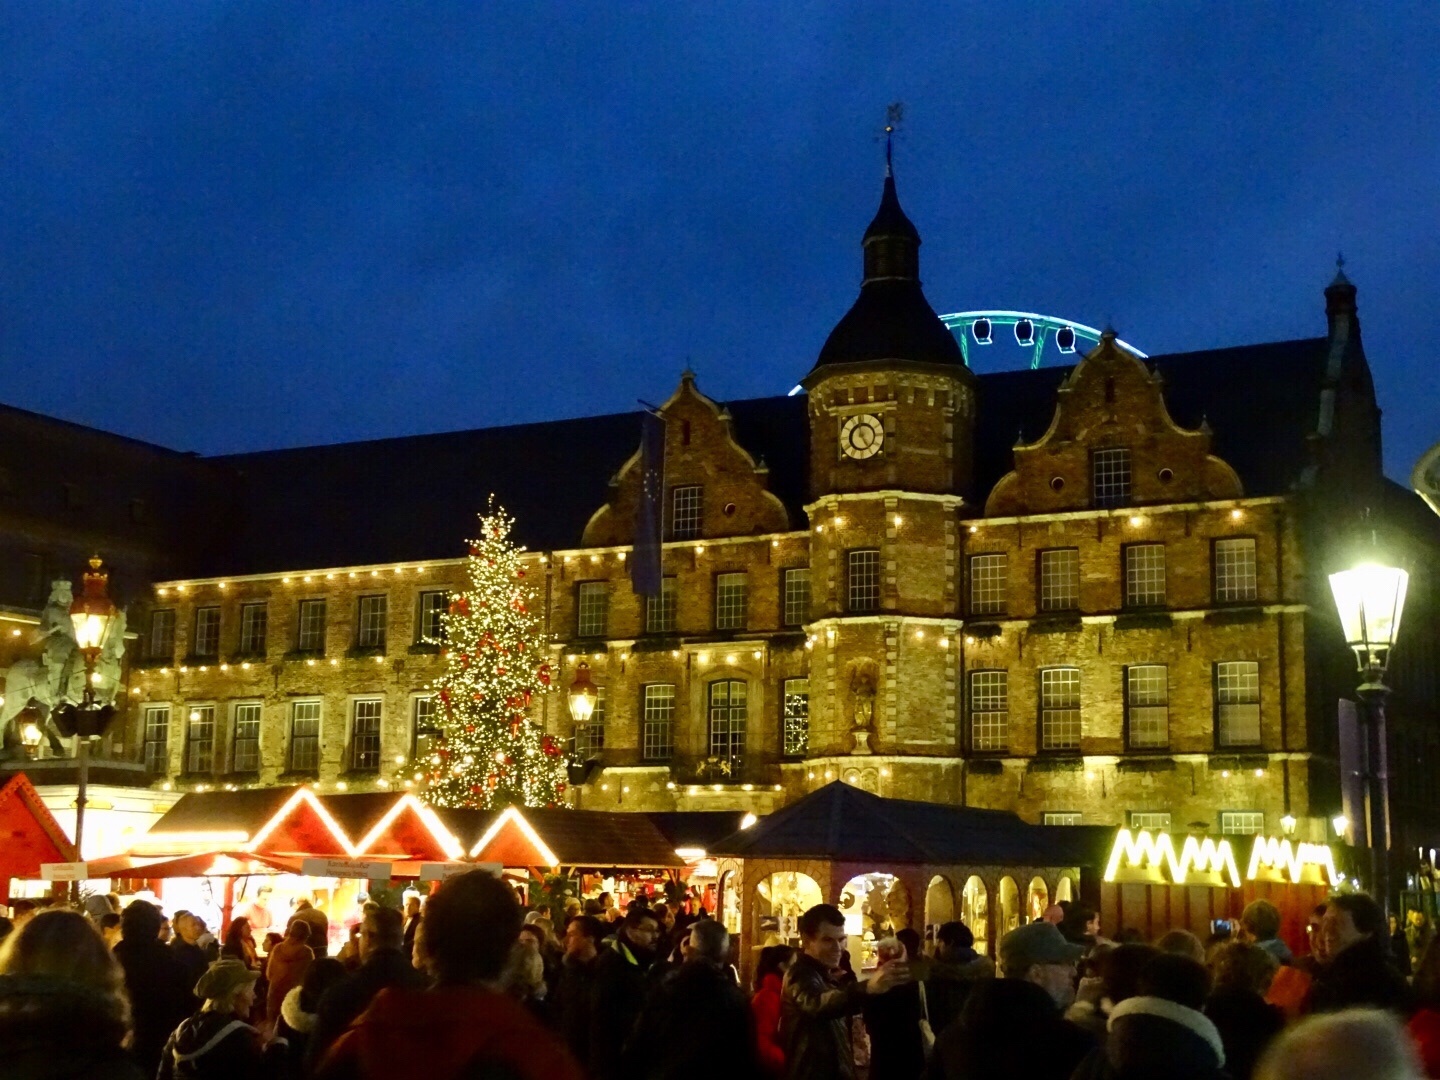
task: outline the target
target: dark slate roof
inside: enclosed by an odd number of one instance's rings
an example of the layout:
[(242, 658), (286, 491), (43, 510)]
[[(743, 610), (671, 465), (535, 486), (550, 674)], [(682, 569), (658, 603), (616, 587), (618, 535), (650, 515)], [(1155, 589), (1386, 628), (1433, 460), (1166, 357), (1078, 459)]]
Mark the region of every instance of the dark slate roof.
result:
[(921, 241), (918, 231), (900, 205), (893, 176), (888, 175), (885, 179), (882, 194), (882, 200), (875, 216), (863, 235), (862, 243), (876, 237), (901, 237), (911, 240), (918, 245)]
[[(517, 540), (536, 550), (578, 547), (586, 521), (608, 496), (608, 481), (638, 447), (640, 414), (636, 412), (504, 427), (227, 456), (206, 460), (233, 474), (237, 486), (235, 521), (228, 550), (207, 554), (188, 569), (190, 576), (271, 572), (459, 557), (491, 492), (517, 519)], [(1249, 495), (1281, 494), (1291, 489), (1309, 460), (1309, 437), (1316, 429), (1327, 347), (1324, 338), (1151, 357), (1164, 379), (1166, 400), (1177, 423), (1191, 428), (1206, 420), (1214, 431), (1214, 451), (1236, 469)], [(979, 374), (973, 506), (980, 507), (991, 488), (1011, 468), (1017, 435), (1031, 441), (1045, 433), (1055, 409), (1055, 393), (1071, 366)], [(769, 467), (769, 486), (787, 507), (793, 528), (805, 528), (809, 433), (804, 396), (729, 401), (736, 440)], [(950, 347), (958, 349), (952, 335), (936, 320)]]
[(808, 858), (850, 862), (929, 864), (980, 863), (1039, 866), (1092, 866), (1103, 860), (1111, 829), (1030, 825), (1011, 812), (882, 798), (837, 780), (766, 817), (750, 828), (716, 844), (710, 853), (745, 858)]
[(609, 811), (590, 811), (561, 808), (533, 808), (520, 811), (562, 865), (596, 869), (634, 867), (657, 867), (680, 868), (686, 864), (675, 853), (676, 846), (646, 814)]
[(708, 852), (712, 846), (739, 830), (747, 811), (677, 811), (673, 812), (649, 812), (645, 814), (675, 848), (702, 848)]
[(918, 280), (884, 278), (865, 282), (854, 304), (829, 335), (815, 364), (815, 370), (836, 365), (892, 360), (964, 366), (965, 362), (956, 338), (939, 318), (925, 296)]
[(244, 831), (253, 836), (284, 804), (299, 788), (291, 786), (184, 794), (148, 831), (149, 837), (162, 837), (165, 833), (184, 832)]

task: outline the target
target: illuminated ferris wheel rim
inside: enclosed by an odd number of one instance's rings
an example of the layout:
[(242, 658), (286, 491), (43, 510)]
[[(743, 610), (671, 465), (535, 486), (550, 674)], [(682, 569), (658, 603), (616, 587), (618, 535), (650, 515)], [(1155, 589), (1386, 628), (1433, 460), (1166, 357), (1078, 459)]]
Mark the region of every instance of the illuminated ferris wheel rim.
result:
[[(1081, 338), (1095, 345), (1101, 341), (1103, 332), (1072, 320), (1030, 312), (1002, 309), (990, 309), (960, 312), (941, 315), (940, 319), (956, 336), (968, 365), (971, 343), (978, 346), (991, 344), (993, 340), (989, 332), (996, 325), (1015, 327), (1016, 344), (1033, 349), (1031, 368), (1038, 368), (1047, 337), (1057, 342), (1057, 347), (1062, 354), (1075, 353), (1074, 338)], [(1116, 344), (1142, 359), (1148, 358), (1147, 354), (1117, 337)], [(1063, 339), (1062, 331), (1069, 331), (1071, 338), (1069, 346), (1060, 344)], [(985, 333), (976, 329), (982, 324)]]

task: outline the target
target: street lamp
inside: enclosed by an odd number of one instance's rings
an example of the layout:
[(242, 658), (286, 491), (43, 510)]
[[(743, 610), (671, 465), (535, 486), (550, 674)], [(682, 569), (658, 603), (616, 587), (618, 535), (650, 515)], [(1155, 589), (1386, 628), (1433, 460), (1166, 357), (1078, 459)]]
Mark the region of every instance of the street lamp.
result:
[(19, 723), (20, 737), (27, 759), (34, 760), (38, 755), (39, 748), (43, 735), (40, 725), (41, 716), (39, 708), (33, 699), (17, 716)]
[(599, 693), (590, 676), (588, 663), (581, 661), (577, 666), (576, 674), (568, 693), (568, 705), (573, 720), (578, 724), (586, 724), (593, 714), (598, 701)]
[(1390, 690), (1383, 680), (1391, 650), (1398, 636), (1408, 585), (1408, 574), (1402, 569), (1369, 563), (1330, 575), (1330, 582), (1346, 643), (1355, 651), (1362, 682), (1357, 688), (1363, 737), (1363, 777), (1365, 785), (1365, 826), (1370, 857), (1372, 886), (1383, 909), (1389, 911), (1389, 845), (1388, 770), (1386, 765), (1385, 702)]
[[(84, 688), (78, 716), (73, 717), (74, 733), (77, 737), (78, 790), (76, 804), (75, 848), (82, 852), (84, 817), (87, 795), (90, 739), (102, 732), (114, 710), (97, 710), (95, 702), (96, 665), (116, 616), (116, 608), (107, 596), (108, 573), (98, 555), (89, 559), (89, 569), (83, 573), (81, 594), (72, 603), (69, 614), (74, 628), (77, 646), (84, 661)], [(61, 730), (71, 725), (69, 716)]]

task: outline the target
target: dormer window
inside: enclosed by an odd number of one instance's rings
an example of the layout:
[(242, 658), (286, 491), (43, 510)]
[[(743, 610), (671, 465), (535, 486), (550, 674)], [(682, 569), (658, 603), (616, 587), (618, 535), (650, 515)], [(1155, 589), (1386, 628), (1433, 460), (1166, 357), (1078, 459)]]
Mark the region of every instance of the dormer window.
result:
[(1092, 495), (1094, 507), (1123, 507), (1130, 502), (1131, 490), (1131, 473), (1130, 452), (1129, 448), (1110, 448), (1094, 451), (1092, 458)]
[(697, 539), (701, 534), (703, 499), (703, 488), (699, 485), (676, 486), (672, 492), (672, 539), (677, 540)]

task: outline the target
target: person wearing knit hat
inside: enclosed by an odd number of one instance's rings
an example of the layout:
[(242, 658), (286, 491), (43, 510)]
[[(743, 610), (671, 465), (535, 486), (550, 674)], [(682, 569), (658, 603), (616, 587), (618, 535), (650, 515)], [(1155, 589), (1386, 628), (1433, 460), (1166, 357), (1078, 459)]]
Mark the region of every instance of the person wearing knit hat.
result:
[(211, 1077), (240, 1077), (264, 1075), (273, 1070), (267, 1067), (267, 1054), (277, 1057), (284, 1052), (284, 1040), (276, 1040), (267, 1048), (259, 1031), (246, 1021), (255, 1002), (255, 985), (260, 973), (233, 959), (223, 959), (211, 964), (194, 987), (195, 996), (203, 1001), (200, 1011), (180, 1024), (169, 1040), (162, 1056), (157, 1080), (204, 1080)]

